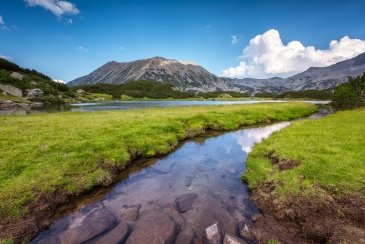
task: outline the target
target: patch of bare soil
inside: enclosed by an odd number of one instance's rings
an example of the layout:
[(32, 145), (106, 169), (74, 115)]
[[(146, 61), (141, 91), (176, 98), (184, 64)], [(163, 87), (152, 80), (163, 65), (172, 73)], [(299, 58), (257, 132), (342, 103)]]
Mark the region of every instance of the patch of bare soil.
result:
[(276, 199), (273, 193), (274, 187), (268, 185), (252, 191), (251, 199), (255, 202), (263, 214), (263, 218), (258, 218), (253, 224), (252, 232), (255, 238), (258, 243), (265, 243), (270, 240), (274, 239), (284, 243), (365, 243), (365, 204), (364, 200), (357, 196), (343, 196), (339, 197), (329, 193), (326, 197), (317, 198), (311, 197), (291, 197), (285, 200), (280, 200)]
[(279, 170), (284, 170), (291, 169), (299, 165), (300, 163), (299, 161), (287, 159), (282, 159), (277, 156), (274, 151), (270, 151), (267, 156), (271, 161), (274, 164), (278, 166)]

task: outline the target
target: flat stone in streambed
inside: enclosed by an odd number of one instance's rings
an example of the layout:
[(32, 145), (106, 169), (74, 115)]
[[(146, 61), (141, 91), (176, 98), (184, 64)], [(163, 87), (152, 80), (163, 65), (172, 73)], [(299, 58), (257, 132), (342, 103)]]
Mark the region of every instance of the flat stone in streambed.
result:
[(150, 209), (152, 210), (147, 210), (141, 214), (140, 218), (138, 219), (136, 223), (133, 231), (125, 243), (129, 244), (146, 244), (144, 243), (153, 244), (169, 244), (174, 242), (176, 234), (176, 223), (161, 209)]
[(129, 233), (129, 227), (127, 223), (123, 221), (121, 221), (118, 225), (108, 232), (99, 237), (94, 238), (91, 240), (84, 243), (86, 244), (108, 244), (123, 243), (126, 239)]
[(75, 243), (79, 243), (84, 242), (106, 231), (111, 229), (117, 225), (117, 220), (115, 216), (111, 213), (103, 206), (101, 206), (94, 208), (81, 217), (75, 220), (70, 224), (69, 228), (60, 234), (59, 239), (60, 243), (64, 244)]
[(189, 193), (182, 195), (176, 198), (175, 201), (176, 209), (179, 211), (177, 212), (183, 213), (191, 209), (192, 206), (196, 198), (198, 197), (197, 194), (193, 193)]

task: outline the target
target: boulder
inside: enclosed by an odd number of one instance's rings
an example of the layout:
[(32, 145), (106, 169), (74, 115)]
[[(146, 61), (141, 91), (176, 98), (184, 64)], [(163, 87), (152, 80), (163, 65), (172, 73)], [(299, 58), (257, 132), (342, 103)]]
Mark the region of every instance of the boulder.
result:
[(245, 224), (241, 230), (240, 231), (241, 236), (247, 239), (253, 239), (253, 238), (250, 228)]
[(22, 95), (22, 90), (13, 86), (9, 85), (0, 84), (0, 90), (4, 91), (7, 94), (12, 95), (10, 96), (22, 97), (23, 93)]
[(243, 244), (248, 243), (243, 240), (237, 237), (230, 234), (226, 234), (223, 241), (223, 244)]
[(35, 89), (30, 89), (28, 92), (28, 98), (32, 99), (36, 98), (40, 98), (42, 97), (44, 93), (41, 89), (37, 88), (33, 88)]
[(105, 234), (100, 237), (97, 237), (87, 242), (87, 244), (110, 244), (121, 243), (125, 242), (126, 239), (129, 233), (129, 227), (127, 223), (123, 221), (121, 221), (117, 226)]
[(111, 229), (117, 225), (117, 219), (103, 206), (98, 206), (100, 207), (93, 208), (88, 212), (82, 216), (76, 219), (70, 224), (69, 228), (60, 234), (59, 237), (60, 243), (64, 244), (73, 243), (79, 243), (84, 242), (106, 231)]
[(86, 91), (82, 89), (79, 89), (77, 90), (76, 91), (77, 94), (82, 94), (86, 93)]
[(183, 213), (191, 209), (192, 206), (196, 198), (198, 197), (197, 194), (193, 193), (188, 193), (183, 195), (182, 195), (176, 198), (175, 201), (175, 205), (178, 212)]
[(212, 244), (221, 244), (222, 242), (221, 232), (219, 228), (218, 223), (214, 223), (214, 224), (210, 226), (205, 229), (205, 236), (207, 243)]
[(131, 234), (126, 243), (129, 244), (143, 244), (147, 243), (152, 244), (165, 244), (173, 243), (175, 239), (176, 229), (176, 223), (161, 209), (150, 209), (142, 213), (140, 217), (137, 221), (135, 225), (134, 230)]
[(17, 72), (12, 72), (10, 76), (15, 79), (22, 80), (23, 79), (23, 75)]

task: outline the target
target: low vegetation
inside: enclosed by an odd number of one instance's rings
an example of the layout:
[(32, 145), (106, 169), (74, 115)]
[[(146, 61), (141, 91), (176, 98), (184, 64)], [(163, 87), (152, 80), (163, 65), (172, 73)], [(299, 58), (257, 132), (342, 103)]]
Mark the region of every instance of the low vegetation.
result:
[(332, 92), (329, 90), (304, 90), (302, 91), (289, 91), (278, 94), (279, 93), (259, 93), (254, 96), (264, 98), (285, 99), (299, 99), (297, 98), (304, 99), (325, 100), (330, 100), (332, 97)]
[[(8, 96), (5, 97), (8, 100), (18, 101), (20, 103), (27, 103), (26, 97), (29, 90), (37, 88), (42, 90), (43, 94), (42, 97), (30, 99), (31, 101), (47, 103), (52, 104), (59, 103), (63, 103), (68, 99), (72, 99), (76, 96), (69, 88), (66, 84), (60, 83), (54, 81), (49, 77), (43, 74), (33, 70), (22, 68), (15, 64), (4, 59), (0, 59), (0, 84), (9, 85), (18, 88), (22, 91), (24, 99)], [(23, 78), (17, 78), (10, 76), (14, 72), (20, 74)]]
[[(244, 176), (253, 192), (253, 198), (262, 210), (266, 213), (273, 214), (278, 219), (298, 225), (299, 232), (313, 241), (323, 241), (352, 243), (348, 240), (358, 240), (359, 236), (365, 233), (357, 230), (357, 228), (364, 230), (365, 210), (365, 132), (364, 128), (365, 114), (365, 108), (356, 110), (339, 112), (317, 120), (305, 120), (295, 122), (290, 126), (274, 134), (268, 139), (254, 147), (247, 160), (247, 171)], [(345, 239), (329, 239), (338, 236)]]
[(235, 92), (226, 92), (222, 91), (198, 93), (194, 92), (184, 92), (177, 90), (170, 84), (165, 84), (157, 82), (151, 81), (145, 81), (134, 81), (122, 84), (117, 85), (113, 84), (100, 84), (80, 86), (74, 87), (73, 90), (81, 89), (87, 92), (92, 93), (103, 93), (108, 94), (113, 96), (113, 98), (119, 99), (123, 96), (140, 99), (142, 98), (161, 99), (171, 98), (175, 99), (194, 98), (205, 98), (234, 97), (247, 97), (248, 95), (243, 93)]
[(331, 104), (334, 108), (339, 110), (356, 108), (358, 107), (365, 106), (365, 73), (363, 76), (355, 78), (349, 78), (348, 82), (343, 84), (342, 84), (335, 89), (332, 98), (332, 102)]
[(150, 157), (166, 153), (173, 149), (181, 140), (202, 133), (206, 130), (225, 130), (234, 129), (240, 126), (277, 121), (287, 120), (309, 115), (317, 110), (316, 106), (304, 103), (284, 103), (280, 104), (267, 104), (191, 107), (137, 110), (129, 111), (112, 111), (81, 113), (44, 114), (25, 116), (0, 116), (1, 125), (0, 130), (0, 149), (2, 153), (0, 160), (0, 216), (1, 221), (15, 220), (29, 213), (27, 207), (38, 200), (41, 195), (53, 193), (61, 189), (69, 194), (77, 194), (98, 185), (109, 185), (113, 180), (113, 172), (117, 169), (122, 169), (133, 159), (137, 157)]

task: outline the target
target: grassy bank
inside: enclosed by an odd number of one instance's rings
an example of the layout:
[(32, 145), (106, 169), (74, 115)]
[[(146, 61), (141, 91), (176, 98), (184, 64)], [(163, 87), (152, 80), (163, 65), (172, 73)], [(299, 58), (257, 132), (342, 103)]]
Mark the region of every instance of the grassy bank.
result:
[(0, 117), (1, 126), (0, 131), (0, 148), (1, 152), (0, 167), (0, 219), (4, 220), (18, 218), (27, 213), (27, 206), (38, 199), (43, 193), (52, 193), (59, 189), (75, 194), (98, 185), (106, 185), (112, 182), (112, 173), (115, 167), (122, 168), (132, 159), (139, 157), (149, 157), (160, 154), (164, 154), (175, 148), (179, 141), (192, 136), (203, 133), (205, 129), (220, 130), (234, 129), (239, 126), (286, 120), (308, 115), (317, 109), (314, 105), (302, 103), (287, 103), (285, 104), (265, 104), (226, 106), (191, 107), (105, 112), (75, 113), (45, 114), (26, 116), (6, 116)]
[[(274, 214), (279, 219), (298, 223), (302, 234), (313, 237), (316, 242), (321, 237), (328, 241), (337, 230), (332, 229), (331, 225), (344, 226), (348, 222), (352, 228), (357, 228), (358, 220), (364, 224), (365, 208), (365, 132), (364, 128), (365, 116), (365, 108), (351, 111), (340, 112), (318, 120), (298, 121), (289, 127), (273, 135), (262, 143), (255, 146), (248, 158), (247, 165), (247, 171), (244, 177), (253, 191), (253, 197), (264, 212)], [(345, 236), (346, 231), (342, 230), (341, 236)], [(308, 220), (312, 221), (310, 228)]]

